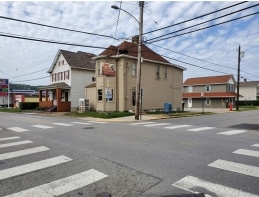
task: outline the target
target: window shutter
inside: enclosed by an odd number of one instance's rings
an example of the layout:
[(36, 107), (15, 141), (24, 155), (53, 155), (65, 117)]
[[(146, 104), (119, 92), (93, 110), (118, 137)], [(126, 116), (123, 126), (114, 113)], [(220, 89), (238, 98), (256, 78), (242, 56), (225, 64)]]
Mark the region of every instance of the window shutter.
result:
[(64, 65), (64, 60), (62, 60), (62, 65)]
[(66, 74), (64, 70), (63, 74), (64, 76), (64, 80), (66, 80)]
[(63, 72), (61, 72), (61, 80), (63, 80)]
[(52, 83), (53, 81), (53, 74), (51, 75), (52, 77)]
[(69, 75), (70, 73), (68, 69), (67, 73), (68, 71), (68, 78), (69, 80)]

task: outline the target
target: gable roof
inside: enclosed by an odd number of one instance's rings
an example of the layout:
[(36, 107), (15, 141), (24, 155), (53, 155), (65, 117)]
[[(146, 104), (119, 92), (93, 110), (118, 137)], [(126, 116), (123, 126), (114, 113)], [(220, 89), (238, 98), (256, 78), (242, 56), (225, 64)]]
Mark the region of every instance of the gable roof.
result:
[[(138, 45), (134, 43), (125, 41), (120, 44), (121, 45), (115, 46), (111, 45), (100, 54), (100, 56), (108, 56), (117, 55), (118, 50), (121, 49), (127, 49), (128, 51), (127, 56), (138, 57)], [(171, 63), (164, 58), (160, 55), (155, 52), (146, 46), (147, 45), (142, 44), (142, 57), (145, 59), (171, 64)]]
[(49, 68), (48, 73), (51, 73), (54, 69), (56, 63), (60, 55), (62, 54), (64, 58), (71, 68), (84, 69), (91, 70), (95, 70), (95, 63), (91, 58), (96, 56), (95, 54), (79, 51), (75, 53), (75, 52), (68, 51), (64, 50), (59, 50), (57, 53), (55, 58), (50, 69)]
[(199, 85), (216, 84), (224, 84), (228, 83), (228, 82), (232, 77), (235, 82), (234, 76), (233, 78), (233, 75), (222, 75), (220, 76), (214, 76), (202, 77), (192, 78), (188, 78), (183, 84), (183, 86), (194, 85)]
[(241, 82), (239, 83), (239, 87), (258, 87), (259, 85), (259, 81), (247, 81), (245, 82)]

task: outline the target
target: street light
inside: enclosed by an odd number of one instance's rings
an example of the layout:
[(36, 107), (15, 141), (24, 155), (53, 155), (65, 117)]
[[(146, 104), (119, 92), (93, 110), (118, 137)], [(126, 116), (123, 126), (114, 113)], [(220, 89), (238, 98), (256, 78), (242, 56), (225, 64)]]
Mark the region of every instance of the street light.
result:
[(110, 7), (117, 10), (121, 10), (123, 11), (129, 15), (138, 23), (139, 27), (139, 36), (138, 49), (138, 53), (137, 70), (136, 87), (136, 97), (135, 114), (135, 120), (139, 120), (139, 115), (140, 97), (140, 93), (141, 75), (141, 47), (142, 43), (143, 25), (143, 13), (144, 1), (140, 1), (139, 3), (140, 9), (140, 16), (139, 21), (131, 14), (125, 10), (114, 5)]

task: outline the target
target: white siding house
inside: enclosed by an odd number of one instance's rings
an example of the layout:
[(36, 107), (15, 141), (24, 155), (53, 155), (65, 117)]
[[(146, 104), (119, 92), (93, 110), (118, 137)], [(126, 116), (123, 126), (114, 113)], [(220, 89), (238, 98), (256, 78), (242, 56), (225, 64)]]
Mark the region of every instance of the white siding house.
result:
[(78, 109), (79, 98), (85, 98), (85, 86), (90, 84), (94, 81), (95, 73), (95, 63), (90, 59), (95, 56), (94, 54), (78, 51), (80, 52), (72, 52), (63, 50), (59, 50), (48, 72), (50, 75), (50, 86), (42, 87), (40, 93), (45, 90), (45, 91), (49, 92), (49, 98), (46, 98), (46, 101), (42, 101), (42, 97), (40, 94), (40, 107), (46, 107), (53, 108), (53, 111), (74, 111)]

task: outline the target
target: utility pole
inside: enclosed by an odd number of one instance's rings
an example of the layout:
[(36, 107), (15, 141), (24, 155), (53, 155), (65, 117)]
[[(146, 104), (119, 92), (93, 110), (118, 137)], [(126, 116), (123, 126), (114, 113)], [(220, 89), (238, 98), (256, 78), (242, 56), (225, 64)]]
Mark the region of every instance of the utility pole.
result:
[(241, 48), (239, 44), (238, 53), (238, 66), (237, 81), (237, 98), (236, 109), (238, 112), (239, 108), (239, 90), (240, 76), (240, 58)]
[(140, 96), (141, 72), (141, 52), (143, 29), (143, 13), (144, 1), (139, 1), (140, 12), (139, 23), (139, 33), (138, 50), (138, 54), (137, 71), (136, 89), (136, 97), (135, 114), (135, 120), (139, 120), (140, 108)]

